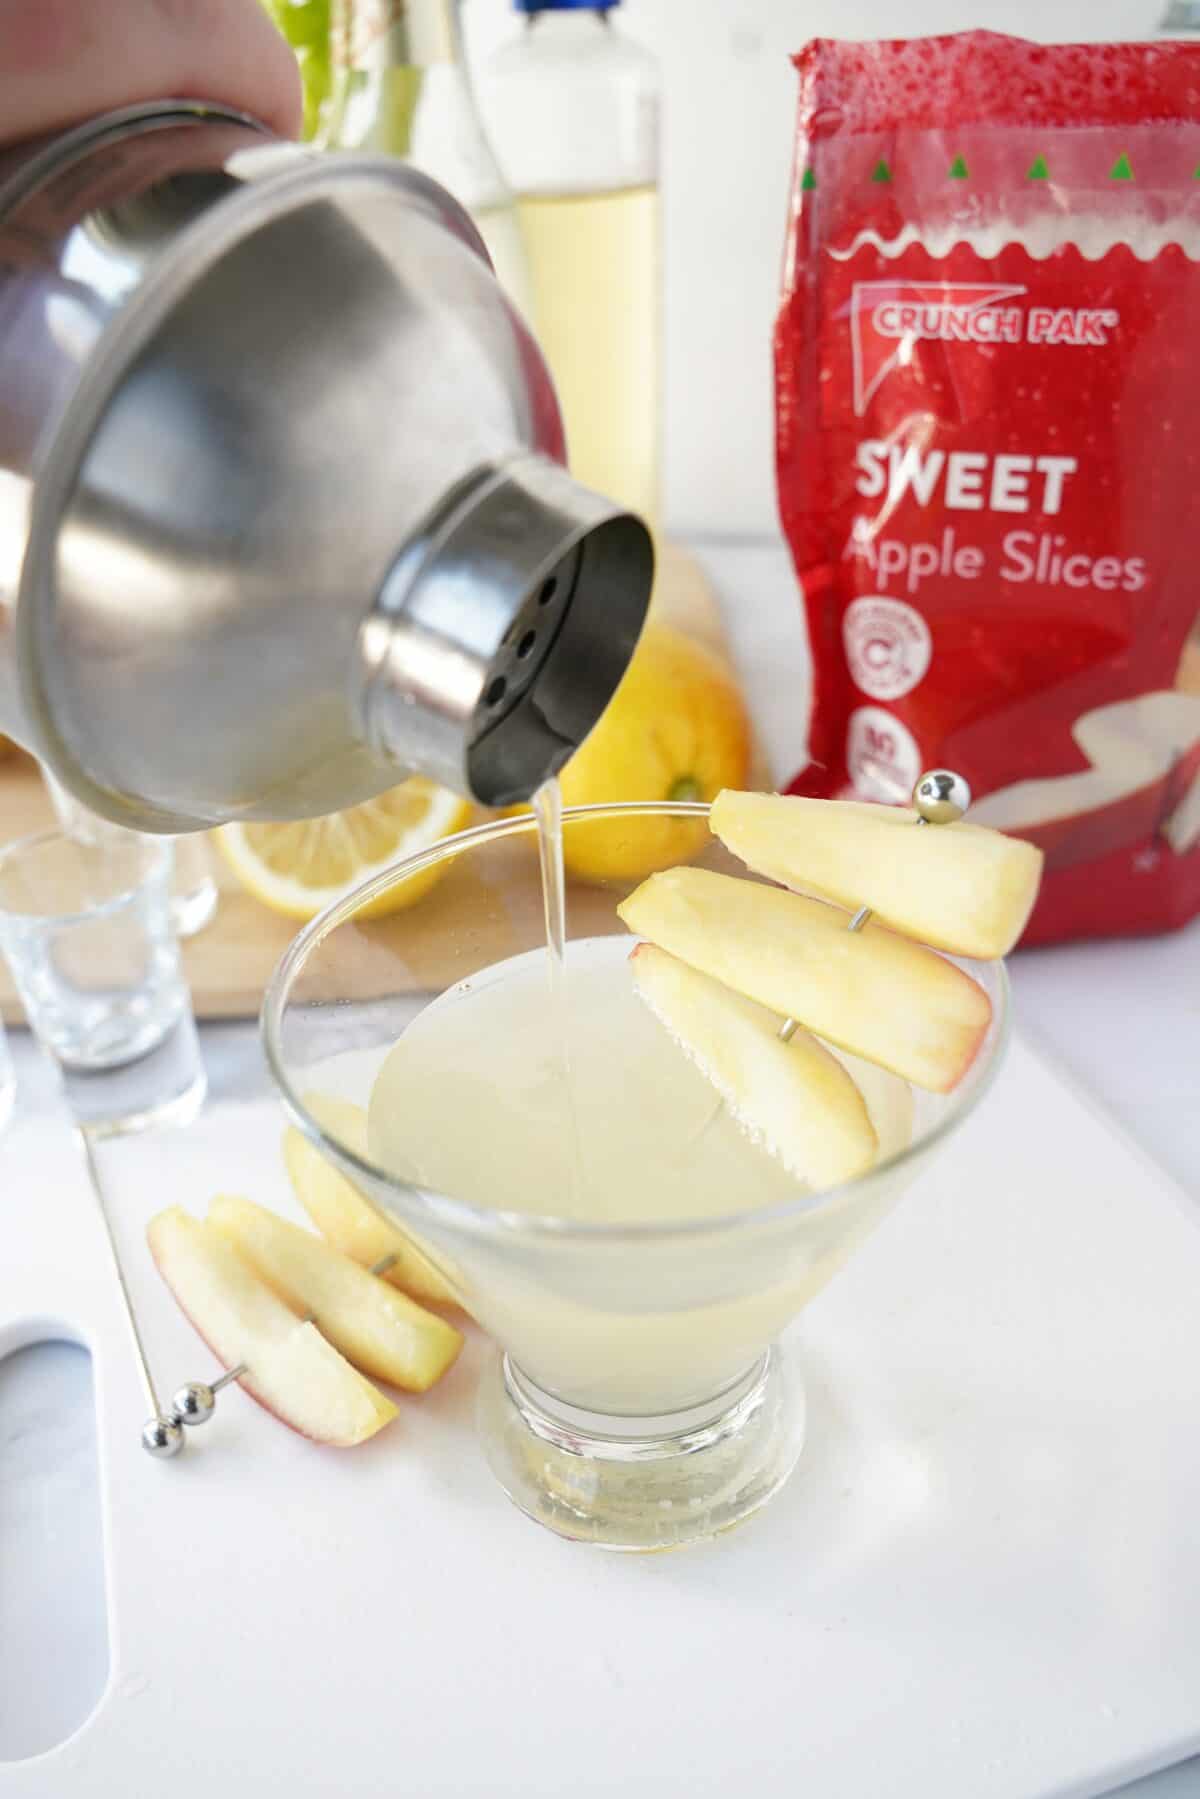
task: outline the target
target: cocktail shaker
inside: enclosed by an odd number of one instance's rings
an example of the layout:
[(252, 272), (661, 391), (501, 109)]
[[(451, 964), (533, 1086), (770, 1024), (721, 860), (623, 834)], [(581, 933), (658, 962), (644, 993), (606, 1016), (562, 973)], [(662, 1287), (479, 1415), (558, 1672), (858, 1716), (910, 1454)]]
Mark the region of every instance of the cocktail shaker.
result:
[(532, 335), (498, 286), (471, 220), (439, 186), (391, 158), (315, 155), (222, 108), (176, 101), (113, 113), (0, 161), (0, 728), (24, 742), (87, 807), (136, 830), (180, 832), (235, 818), (298, 818), (358, 802), (417, 770), (493, 805), (525, 798), (572, 753), (601, 712), (631, 656), (649, 596), (653, 551), (642, 523), (569, 477), (555, 393)]

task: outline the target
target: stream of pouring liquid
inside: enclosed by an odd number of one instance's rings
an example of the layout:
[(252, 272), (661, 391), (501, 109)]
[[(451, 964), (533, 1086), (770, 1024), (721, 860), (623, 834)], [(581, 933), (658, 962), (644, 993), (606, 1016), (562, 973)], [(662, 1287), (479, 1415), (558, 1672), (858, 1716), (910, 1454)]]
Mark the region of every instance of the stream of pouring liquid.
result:
[(565, 983), (566, 931), (561, 789), (553, 776), (536, 791), (531, 802), (536, 821), (546, 935), (551, 1017), (554, 1023), (567, 1145), (567, 1159), (572, 1201), (579, 1195), (583, 1182), (583, 1168), (578, 1121), (571, 1066), (569, 1009)]

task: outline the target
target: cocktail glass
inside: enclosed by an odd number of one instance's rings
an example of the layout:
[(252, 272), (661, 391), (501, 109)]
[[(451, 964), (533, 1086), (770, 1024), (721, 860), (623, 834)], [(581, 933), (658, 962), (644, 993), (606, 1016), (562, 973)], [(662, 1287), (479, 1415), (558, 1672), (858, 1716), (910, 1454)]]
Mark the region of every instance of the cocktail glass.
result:
[[(743, 1185), (724, 1216), (655, 1222), (592, 1221), (490, 1207), (460, 1193), (432, 1191), (403, 1179), (317, 1120), (307, 1101), (316, 1092), (366, 1104), (388, 1050), (419, 1013), (516, 958), (547, 952), (535, 822), (524, 815), (480, 825), (406, 860), (331, 907), (298, 935), (276, 971), (263, 1008), (264, 1045), (285, 1105), (299, 1126), (360, 1191), (417, 1243), (498, 1347), (481, 1385), (478, 1416), (488, 1460), (503, 1489), (523, 1511), (565, 1537), (628, 1550), (667, 1549), (729, 1529), (765, 1503), (783, 1484), (800, 1454), (804, 1432), (804, 1395), (782, 1333), (871, 1232), (983, 1095), (999, 1065), (1007, 1028), (1007, 982), (1002, 965), (961, 963), (991, 995), (993, 1024), (971, 1069), (950, 1097), (916, 1092), (911, 1144), (863, 1177), (819, 1193), (797, 1181), (794, 1196), (759, 1206)], [(665, 863), (688, 860), (725, 873), (747, 873), (705, 829), (707, 807), (682, 802), (577, 808), (563, 815), (569, 856), (572, 832), (603, 833), (607, 866), (637, 863), (650, 830)], [(567, 887), (567, 954), (611, 954), (616, 979), (632, 942), (614, 911), (638, 879), (615, 878)], [(415, 904), (386, 917), (367, 916), (401, 884), (440, 863), (445, 876)], [(571, 1018), (572, 1032), (587, 1031), (587, 1018)]]

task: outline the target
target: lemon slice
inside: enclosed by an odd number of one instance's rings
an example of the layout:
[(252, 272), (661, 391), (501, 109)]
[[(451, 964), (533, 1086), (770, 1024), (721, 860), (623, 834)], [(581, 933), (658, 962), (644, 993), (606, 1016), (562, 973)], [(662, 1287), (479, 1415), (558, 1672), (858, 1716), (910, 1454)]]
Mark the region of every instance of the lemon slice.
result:
[[(244, 887), (274, 912), (307, 921), (329, 903), (397, 861), (432, 845), (463, 827), (470, 816), (470, 802), (423, 777), (413, 777), (371, 801), (312, 820), (281, 823), (231, 823), (216, 832), (220, 850)], [(449, 865), (439, 862), (392, 889), (359, 916), (380, 916), (410, 906), (437, 884)]]

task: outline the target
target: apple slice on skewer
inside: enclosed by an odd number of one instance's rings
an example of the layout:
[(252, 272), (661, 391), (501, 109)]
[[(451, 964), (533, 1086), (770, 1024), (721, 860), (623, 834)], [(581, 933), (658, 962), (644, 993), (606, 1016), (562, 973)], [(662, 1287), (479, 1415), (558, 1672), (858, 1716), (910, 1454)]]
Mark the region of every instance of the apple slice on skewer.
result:
[(915, 1123), (914, 1093), (908, 1083), (892, 1072), (836, 1046), (826, 1046), (846, 1070), (861, 1094), (878, 1140), (878, 1162), (882, 1163), (909, 1146), (913, 1139)]
[(922, 827), (910, 809), (724, 790), (711, 805), (710, 828), (730, 850), (751, 868), (793, 890), (822, 897), (852, 910), (868, 904), (879, 921), (906, 935), (950, 952), (982, 959), (1000, 958), (1013, 947), (1028, 921), (1039, 887), (1044, 855), (1033, 845), (968, 822)]
[(617, 908), (629, 929), (777, 1014), (793, 1018), (817, 1034), (928, 1089), (947, 1093), (963, 1077), (981, 1046), (991, 1019), (991, 1001), (978, 983), (934, 951), (870, 922), (857, 932), (848, 931), (848, 913), (805, 896), (696, 868), (681, 867), (653, 875)]
[(645, 941), (635, 948), (631, 960), (635, 988), (659, 1021), (720, 1094), (732, 1114), (782, 1160), (789, 1171), (822, 1190), (865, 1172), (876, 1160), (878, 1142), (864, 1100), (843, 1065), (808, 1033), (799, 1029), (787, 1043), (778, 1036), (783, 1019)]
[(243, 1198), (223, 1196), (212, 1202), (207, 1222), (227, 1238), (277, 1294), (299, 1312), (311, 1312), (324, 1336), (358, 1367), (380, 1379), (410, 1391), (425, 1392), (452, 1365), (463, 1344), (462, 1334), (443, 1318), (427, 1310), (308, 1231)]
[[(295, 1193), (316, 1228), (333, 1247), (368, 1269), (388, 1256), (396, 1258), (384, 1278), (418, 1299), (444, 1305), (458, 1303), (450, 1287), (419, 1249), (341, 1173), (303, 1133), (291, 1126), (284, 1135), (283, 1150), (287, 1171)], [(304, 1097), (304, 1105), (319, 1125), (361, 1156), (368, 1155), (366, 1110), (352, 1102), (312, 1092)]]
[(248, 1365), (239, 1382), (263, 1407), (306, 1438), (346, 1447), (367, 1440), (397, 1415), (397, 1407), (343, 1359), (312, 1323), (302, 1322), (261, 1279), (227, 1239), (210, 1226), (174, 1206), (159, 1213), (148, 1226), (147, 1235), (153, 1259), (183, 1311), (225, 1367)]

